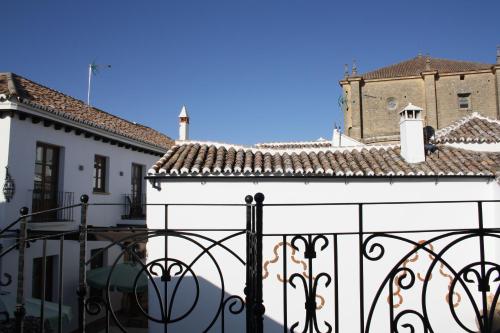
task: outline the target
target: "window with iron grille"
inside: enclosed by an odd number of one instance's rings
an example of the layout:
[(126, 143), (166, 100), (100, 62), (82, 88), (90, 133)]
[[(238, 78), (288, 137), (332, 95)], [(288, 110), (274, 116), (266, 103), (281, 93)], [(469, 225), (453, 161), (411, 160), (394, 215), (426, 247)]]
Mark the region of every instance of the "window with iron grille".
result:
[(106, 167), (107, 161), (106, 157), (98, 155), (95, 155), (94, 164), (93, 188), (94, 193), (95, 192), (106, 192)]

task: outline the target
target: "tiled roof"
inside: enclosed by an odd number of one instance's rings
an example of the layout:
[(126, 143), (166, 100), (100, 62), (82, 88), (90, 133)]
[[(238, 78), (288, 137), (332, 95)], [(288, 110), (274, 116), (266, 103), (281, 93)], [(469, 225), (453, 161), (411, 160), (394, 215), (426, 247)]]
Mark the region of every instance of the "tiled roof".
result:
[[(426, 57), (422, 56), (417, 56), (415, 58), (385, 67), (360, 75), (365, 79), (374, 79), (391, 78), (413, 76), (417, 76), (425, 71), (429, 71), (426, 67)], [(430, 58), (430, 70), (432, 71), (436, 70), (440, 73), (447, 73), (464, 72), (490, 69), (494, 65), (474, 62), (459, 61), (453, 60), (434, 58)]]
[(500, 143), (500, 121), (481, 116), (479, 113), (475, 112), (461, 119), (447, 127), (441, 129), (436, 132), (433, 138), (433, 142), (438, 143)]
[(171, 138), (155, 130), (145, 126), (128, 121), (98, 109), (94, 107), (90, 107), (84, 102), (34, 82), (18, 75), (11, 73), (0, 73), (0, 94), (4, 94), (8, 99), (13, 98), (17, 98), (22, 102), (55, 114), (64, 118), (107, 131), (140, 142), (149, 144), (160, 148), (165, 151), (174, 144)]
[(489, 153), (475, 152), (441, 145), (437, 151), (428, 155), (424, 163), (408, 164), (400, 155), (400, 148), (396, 146), (390, 146), (375, 148), (361, 148), (346, 150), (336, 150), (326, 149), (317, 151), (281, 153), (255, 149), (238, 149), (195, 144), (187, 144), (173, 147), (148, 171), (150, 175), (169, 176), (229, 176), (233, 175), (250, 176), (328, 176), (332, 177), (359, 176), (437, 176), (441, 175), (452, 176), (494, 176), (500, 168), (500, 153)]

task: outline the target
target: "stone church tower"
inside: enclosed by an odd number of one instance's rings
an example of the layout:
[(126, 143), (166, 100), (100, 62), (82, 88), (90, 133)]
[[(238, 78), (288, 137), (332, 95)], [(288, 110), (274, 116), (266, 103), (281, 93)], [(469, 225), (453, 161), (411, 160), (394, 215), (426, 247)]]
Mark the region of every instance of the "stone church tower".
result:
[(350, 75), (346, 70), (344, 79), (340, 81), (343, 92), (344, 118), (345, 134), (355, 139), (368, 143), (394, 142), (399, 140), (399, 111), (409, 103), (424, 106), (424, 126), (429, 125), (437, 129), (445, 127), (472, 112), (478, 112), (484, 116), (499, 119), (500, 111), (500, 47), (497, 51), (496, 64), (488, 64), (435, 58), (419, 55), (412, 59), (359, 75), (355, 64)]

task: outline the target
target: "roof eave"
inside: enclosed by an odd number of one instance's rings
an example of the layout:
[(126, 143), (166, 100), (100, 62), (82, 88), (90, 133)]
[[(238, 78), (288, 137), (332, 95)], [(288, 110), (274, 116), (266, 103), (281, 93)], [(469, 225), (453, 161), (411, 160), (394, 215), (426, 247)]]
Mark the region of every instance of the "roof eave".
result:
[(58, 114), (50, 111), (46, 108), (41, 107), (35, 103), (23, 99), (15, 102), (9, 100), (2, 109), (7, 109), (24, 112), (33, 115), (43, 117), (50, 120), (58, 121), (103, 137), (106, 137), (117, 141), (136, 146), (162, 154), (166, 153), (170, 149), (166, 147), (162, 147), (138, 140), (116, 133), (98, 127), (83, 123), (79, 121), (73, 120), (66, 116), (63, 113), (56, 110)]

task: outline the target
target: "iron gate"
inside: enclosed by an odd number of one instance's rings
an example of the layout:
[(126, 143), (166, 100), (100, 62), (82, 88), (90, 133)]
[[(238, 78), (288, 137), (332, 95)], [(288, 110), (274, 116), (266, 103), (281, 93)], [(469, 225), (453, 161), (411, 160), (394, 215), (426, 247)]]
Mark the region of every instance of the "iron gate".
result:
[[(247, 216), (241, 229), (218, 229), (180, 230), (169, 226), (171, 204), (158, 205), (163, 211), (164, 227), (156, 229), (141, 227), (97, 227), (88, 224), (88, 211), (90, 207), (107, 206), (88, 203), (88, 196), (82, 195), (80, 204), (58, 209), (80, 209), (79, 230), (36, 232), (27, 228), (30, 218), (39, 213), (29, 214), (27, 208), (21, 209), (21, 217), (0, 231), (0, 235), (5, 247), (0, 249), (0, 259), (15, 255), (17, 267), (3, 265), (1, 288), (15, 290), (15, 319), (6, 311), (0, 311), (0, 332), (66, 332), (64, 300), (73, 297), (64, 295), (65, 273), (64, 258), (68, 247), (77, 245), (79, 249), (76, 331), (82, 332), (102, 329), (108, 332), (113, 327), (125, 332), (130, 331), (113, 301), (113, 292), (127, 293), (130, 301), (149, 326), (165, 332), (181, 321), (196, 321), (199, 306), (207, 313), (201, 332), (233, 332), (235, 328), (228, 328), (229, 316), (240, 318), (247, 332), (295, 332), (314, 333), (350, 331), (375, 332), (380, 309), (386, 310), (387, 332), (442, 332), (436, 324), (429, 292), (437, 279), (432, 274), (441, 274), (448, 282), (442, 298), (447, 304), (456, 331), (490, 333), (498, 331), (498, 299), (500, 295), (500, 266), (496, 259), (488, 259), (488, 247), (500, 240), (500, 228), (485, 227), (483, 213), (485, 204), (495, 204), (500, 201), (465, 201), (374, 203), (264, 204), (264, 194), (245, 197), (245, 203), (232, 205), (217, 204), (192, 206), (241, 207)], [(374, 205), (418, 205), (422, 204), (443, 205), (454, 204), (475, 206), (477, 227), (465, 229), (423, 229), (410, 232), (398, 230), (365, 231), (366, 207)], [(358, 228), (357, 232), (309, 233), (264, 233), (263, 211), (268, 207), (287, 209), (298, 206), (328, 206), (353, 206), (357, 213)], [(343, 321), (342, 310), (345, 300), (341, 295), (342, 289), (340, 257), (349, 255), (357, 268), (353, 278), (357, 285), (359, 318), (350, 322)], [(41, 272), (42, 295), (38, 314), (27, 313), (26, 302), (28, 298), (25, 288), (29, 281), (24, 274), (30, 262), (26, 260), (27, 251), (37, 245), (42, 259)], [(269, 270), (280, 258), (282, 264), (277, 277), (281, 284), (282, 296), (279, 325), (270, 326), (271, 319), (266, 316), (272, 296), (263, 292), (263, 281), (269, 283)], [(224, 253), (233, 259), (244, 274), (244, 289), (240, 293), (230, 294), (222, 261), (216, 259), (216, 250)], [(46, 285), (53, 282), (46, 281), (48, 249), (49, 243), (58, 247), (57, 279), (56, 310), (47, 306)], [(87, 274), (92, 264), (103, 252), (110, 252), (117, 248), (112, 257), (102, 293), (89, 284)], [(213, 295), (213, 309), (203, 309), (206, 304), (201, 295), (203, 272), (196, 271), (203, 260), (210, 262), (218, 279), (218, 288)], [(402, 251), (383, 273), (375, 288), (368, 287), (367, 266), (380, 264), (390, 253), (387, 242), (400, 242)], [(477, 252), (477, 258), (459, 267), (445, 256), (453, 249), (467, 242), (473, 242), (470, 251)], [(175, 240), (185, 242), (199, 249), (199, 253), (189, 261), (180, 260), (169, 254), (168, 243)], [(125, 291), (120, 291), (113, 277), (125, 261), (136, 267)], [(157, 241), (165, 245), (161, 255), (146, 261), (145, 243)], [(176, 309), (184, 283), (191, 283), (192, 299), (180, 310)], [(348, 237), (357, 239), (357, 252), (344, 254), (340, 243)], [(469, 304), (474, 320), (467, 322), (461, 316), (457, 304)], [(87, 244), (93, 241), (107, 241), (107, 246), (90, 255)], [(402, 299), (410, 292), (417, 294), (418, 305), (410, 307)], [(419, 270), (411, 265), (425, 256), (430, 263)], [(230, 244), (234, 240), (244, 242), (244, 253), (239, 253)], [(52, 326), (47, 324), (50, 311), (58, 312)], [(272, 250), (264, 246), (269, 239), (279, 240)], [(147, 281), (148, 298), (143, 300), (143, 276)], [(423, 233), (432, 233), (433, 237), (423, 240), (418, 240)], [(221, 232), (223, 237), (209, 237), (207, 233)], [(273, 254), (274, 258), (266, 258), (264, 252)], [(298, 271), (292, 271), (292, 264), (300, 267)], [(332, 310), (325, 314), (326, 305)]]

